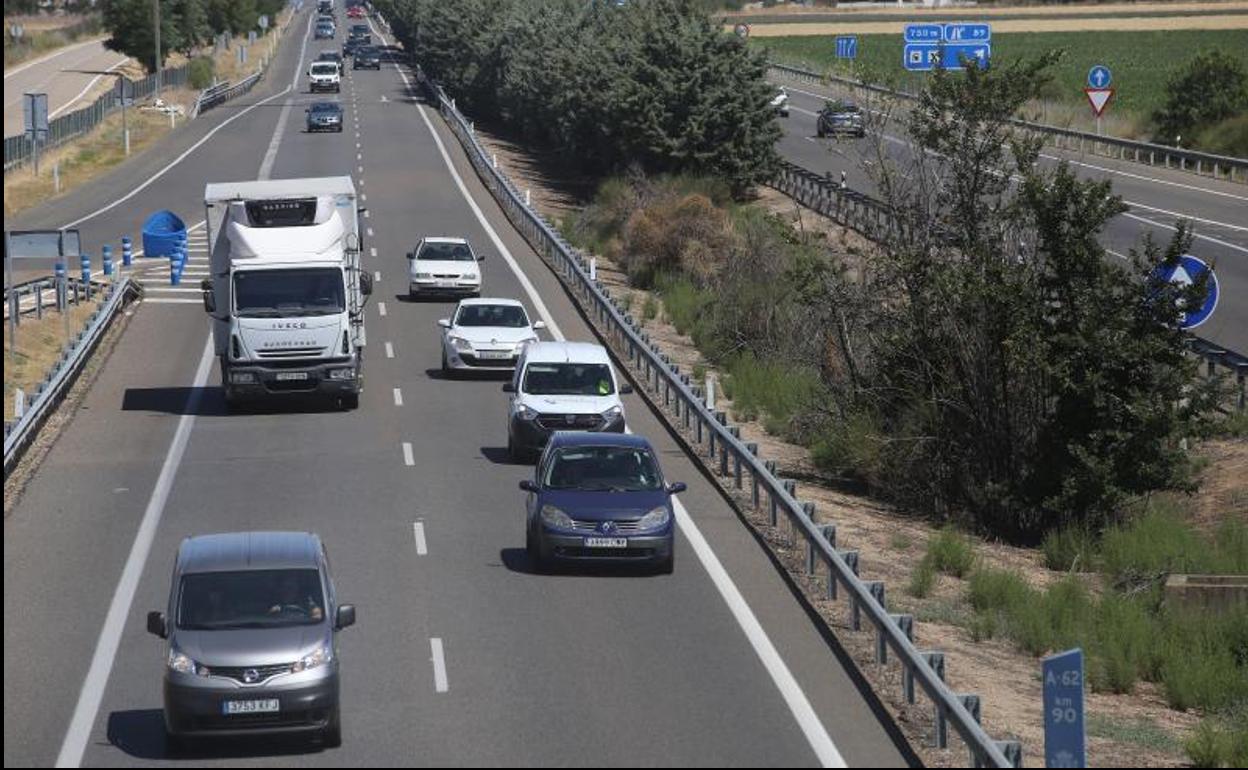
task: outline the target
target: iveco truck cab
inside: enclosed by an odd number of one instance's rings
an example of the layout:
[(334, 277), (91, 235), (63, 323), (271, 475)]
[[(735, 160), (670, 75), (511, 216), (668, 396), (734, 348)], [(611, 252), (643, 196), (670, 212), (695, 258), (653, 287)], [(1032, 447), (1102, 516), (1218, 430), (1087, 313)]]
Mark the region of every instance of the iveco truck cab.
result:
[(372, 288), (371, 276), (361, 271), (357, 196), (350, 176), (208, 184), (205, 193), (212, 276), (202, 282), (204, 306), (213, 321), (214, 342), (227, 403), (300, 394), (321, 394), (344, 408), (356, 408), (362, 387), (361, 357), (366, 343), (363, 310)]

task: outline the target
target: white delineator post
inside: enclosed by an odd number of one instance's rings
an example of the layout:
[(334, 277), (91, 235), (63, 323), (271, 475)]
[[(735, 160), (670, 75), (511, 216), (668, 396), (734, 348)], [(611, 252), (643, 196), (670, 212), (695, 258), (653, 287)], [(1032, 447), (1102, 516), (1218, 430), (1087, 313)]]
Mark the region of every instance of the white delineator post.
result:
[(590, 276), (590, 281), (596, 281), (596, 257), (591, 257), (589, 270)]
[(708, 373), (705, 380), (706, 406), (708, 409), (713, 411), (715, 408), (715, 383), (713, 375)]

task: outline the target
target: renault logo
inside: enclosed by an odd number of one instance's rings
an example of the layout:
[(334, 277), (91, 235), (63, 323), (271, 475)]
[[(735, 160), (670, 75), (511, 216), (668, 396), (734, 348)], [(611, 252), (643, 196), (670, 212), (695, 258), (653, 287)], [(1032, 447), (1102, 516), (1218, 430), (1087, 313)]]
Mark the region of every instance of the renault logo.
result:
[(260, 679), (259, 673), (256, 669), (246, 669), (243, 673), (243, 679), (244, 683), (251, 684), (256, 682)]

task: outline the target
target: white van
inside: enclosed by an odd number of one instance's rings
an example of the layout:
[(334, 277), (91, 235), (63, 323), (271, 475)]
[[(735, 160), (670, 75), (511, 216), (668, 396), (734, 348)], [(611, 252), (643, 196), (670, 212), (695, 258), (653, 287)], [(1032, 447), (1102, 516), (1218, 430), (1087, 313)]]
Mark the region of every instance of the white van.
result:
[(621, 381), (612, 367), (608, 353), (603, 346), (584, 342), (538, 342), (528, 344), (520, 355), (512, 381), (502, 389), (510, 395), (508, 430), (508, 451), (510, 459), (517, 461), (532, 456), (543, 448), (553, 432), (572, 430), (622, 433), (625, 428), (625, 415), (620, 395), (633, 392), (631, 386)]
[(340, 91), (341, 70), (338, 62), (318, 60), (311, 63), (308, 71), (310, 92), (327, 91), (332, 91), (336, 93)]

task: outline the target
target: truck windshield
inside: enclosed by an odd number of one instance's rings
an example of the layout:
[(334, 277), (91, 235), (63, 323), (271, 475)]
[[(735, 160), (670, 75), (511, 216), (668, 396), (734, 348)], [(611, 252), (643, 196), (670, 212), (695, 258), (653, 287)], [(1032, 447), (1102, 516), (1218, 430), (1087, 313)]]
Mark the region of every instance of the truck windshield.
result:
[(314, 569), (272, 569), (191, 573), (182, 577), (177, 613), (178, 628), (192, 630), (217, 630), (247, 628), (266, 628), (297, 625), (310, 625), (322, 622), (325, 610), (324, 596), (318, 572)]
[(239, 317), (281, 317), (337, 314), (344, 311), (344, 285), (341, 271), (333, 268), (302, 269), (241, 271), (234, 274), (234, 291), (236, 312)]

